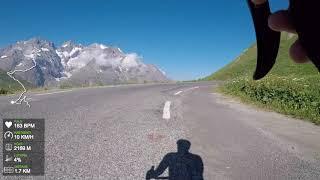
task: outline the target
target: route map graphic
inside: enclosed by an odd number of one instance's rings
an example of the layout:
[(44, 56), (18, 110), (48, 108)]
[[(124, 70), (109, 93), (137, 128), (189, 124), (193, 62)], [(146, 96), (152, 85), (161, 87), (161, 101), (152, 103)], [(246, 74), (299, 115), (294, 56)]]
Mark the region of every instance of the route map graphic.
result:
[(33, 66), (27, 69), (21, 70), (14, 69), (14, 70), (7, 72), (7, 75), (15, 81), (19, 83), (22, 86), (23, 90), (23, 91), (16, 100), (11, 100), (10, 104), (22, 104), (22, 102), (27, 103), (25, 104), (29, 107), (31, 107), (31, 106), (26, 95), (27, 91), (23, 83), (16, 78), (14, 76), (15, 73), (20, 72), (26, 72), (31, 70), (37, 66), (35, 59), (35, 53), (38, 56), (40, 56), (39, 52), (41, 52), (40, 50), (36, 48), (32, 53), (33, 54), (29, 55), (30, 58), (33, 62)]

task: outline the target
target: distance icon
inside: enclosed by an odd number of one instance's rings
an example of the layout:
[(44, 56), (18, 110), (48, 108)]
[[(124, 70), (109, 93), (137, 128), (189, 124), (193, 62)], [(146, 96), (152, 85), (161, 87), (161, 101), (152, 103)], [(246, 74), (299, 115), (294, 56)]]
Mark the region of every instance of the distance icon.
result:
[(3, 172), (7, 174), (11, 174), (14, 173), (14, 168), (12, 167), (4, 167), (4, 171)]

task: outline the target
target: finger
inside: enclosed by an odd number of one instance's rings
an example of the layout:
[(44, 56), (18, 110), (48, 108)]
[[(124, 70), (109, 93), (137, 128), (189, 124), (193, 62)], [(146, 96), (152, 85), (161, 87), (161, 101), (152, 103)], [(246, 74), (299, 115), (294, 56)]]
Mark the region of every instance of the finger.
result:
[(290, 23), (289, 15), (288, 11), (284, 10), (282, 10), (277, 12), (276, 12), (269, 17), (268, 22), (270, 28), (276, 31), (286, 31), (292, 33), (296, 33), (295, 29), (291, 22)]
[(309, 61), (307, 55), (306, 50), (304, 49), (298, 39), (297, 41), (295, 41), (292, 45), (290, 49), (290, 55), (293, 60), (297, 63), (305, 63)]
[(250, 0), (256, 5), (260, 5), (266, 2), (268, 0)]

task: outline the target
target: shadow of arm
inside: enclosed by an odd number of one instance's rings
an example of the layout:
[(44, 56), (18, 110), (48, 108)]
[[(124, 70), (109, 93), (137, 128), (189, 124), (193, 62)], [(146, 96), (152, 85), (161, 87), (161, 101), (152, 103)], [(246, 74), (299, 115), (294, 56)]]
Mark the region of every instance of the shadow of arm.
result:
[(168, 167), (169, 166), (170, 158), (168, 154), (162, 159), (162, 160), (159, 165), (155, 170), (154, 172), (155, 174), (154, 173), (155, 177), (156, 177), (160, 176)]

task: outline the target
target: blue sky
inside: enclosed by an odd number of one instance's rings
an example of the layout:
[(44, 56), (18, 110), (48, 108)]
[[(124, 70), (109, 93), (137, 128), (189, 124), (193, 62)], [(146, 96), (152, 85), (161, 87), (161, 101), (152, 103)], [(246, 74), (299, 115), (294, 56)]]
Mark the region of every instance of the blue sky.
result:
[[(249, 12), (245, 0), (57, 0), (51, 1), (29, 0), (25, 1), (17, 0), (1, 1), (0, 14), (0, 48), (20, 40), (25, 40), (36, 36), (52, 41), (57, 45), (67, 40), (71, 40), (86, 45), (96, 42), (119, 47), (126, 52), (135, 52), (144, 57), (144, 62), (155, 64), (165, 71), (169, 77), (178, 80), (185, 80), (199, 78), (210, 74), (231, 61), (255, 41), (254, 31)], [(272, 9), (287, 8), (287, 0), (271, 0)]]

